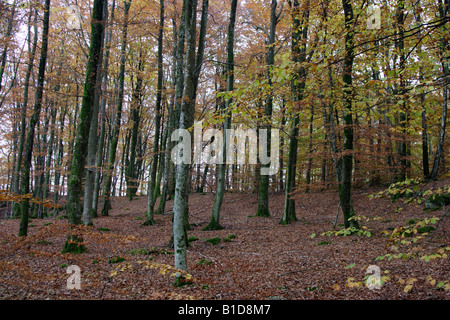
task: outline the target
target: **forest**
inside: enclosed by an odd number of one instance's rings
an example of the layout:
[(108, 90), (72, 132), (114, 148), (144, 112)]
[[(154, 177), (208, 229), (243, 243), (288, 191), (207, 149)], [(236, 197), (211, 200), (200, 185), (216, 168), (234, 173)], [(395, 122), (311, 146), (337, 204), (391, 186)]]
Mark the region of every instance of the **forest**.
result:
[(5, 300), (285, 300), (446, 300), (450, 298), (450, 224), (450, 161), (447, 112), (450, 77), (450, 0), (0, 0), (0, 299)]

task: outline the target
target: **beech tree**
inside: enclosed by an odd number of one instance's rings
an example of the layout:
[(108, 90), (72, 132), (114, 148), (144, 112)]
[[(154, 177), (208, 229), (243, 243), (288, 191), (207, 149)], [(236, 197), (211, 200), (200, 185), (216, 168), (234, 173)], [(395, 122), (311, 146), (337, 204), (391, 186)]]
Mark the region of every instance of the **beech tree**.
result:
[[(232, 98), (226, 100), (224, 110), (221, 111), (225, 114), (224, 119), (223, 132), (222, 163), (218, 164), (217, 185), (217, 189), (210, 223), (203, 230), (217, 230), (222, 228), (219, 223), (220, 211), (222, 205), (225, 188), (225, 171), (227, 159), (226, 158), (228, 148), (227, 144), (230, 138), (227, 134), (227, 130), (231, 130), (232, 113), (231, 115), (230, 105), (232, 102)], [(236, 16), (237, 0), (232, 0), (230, 14), (230, 20), (228, 28), (227, 53), (227, 89), (226, 87), (227, 92), (231, 92), (233, 90), (234, 82), (234, 43), (235, 35), (234, 35)]]
[(306, 43), (308, 31), (309, 1), (302, 7), (298, 1), (295, 0), (290, 2), (292, 13), (291, 13), (293, 22), (292, 41), (291, 51), (292, 53), (292, 60), (294, 64), (299, 64), (298, 69), (291, 83), (291, 87), (294, 116), (291, 123), (287, 169), (285, 196), (285, 201), (282, 218), (280, 224), (287, 224), (293, 221), (297, 220), (295, 210), (295, 199), (292, 198), (292, 194), (295, 190), (296, 182), (296, 170), (297, 164), (299, 124), (300, 120), (299, 113), (299, 104), (303, 98), (303, 93), (305, 86), (306, 69), (302, 65), (306, 60)]
[[(70, 179), (68, 183), (68, 192), (66, 209), (69, 216), (69, 222), (74, 226), (80, 224), (83, 210), (83, 204), (81, 200), (83, 189), (82, 180), (85, 175), (85, 167), (88, 148), (89, 135), (94, 104), (95, 93), (97, 89), (97, 73), (100, 67), (101, 61), (100, 57), (101, 55), (102, 41), (104, 28), (103, 21), (103, 9), (106, 4), (106, 0), (95, 0), (93, 5), (91, 27), (91, 32), (88, 62), (86, 68), (86, 76), (84, 86), (83, 96), (73, 152), (70, 174)], [(65, 244), (62, 252), (77, 252), (85, 250), (84, 246), (78, 244), (83, 241), (79, 236), (70, 234)]]
[[(195, 67), (196, 27), (196, 16), (197, 0), (186, 0), (185, 10), (184, 14), (185, 18), (184, 22), (186, 34), (186, 54), (184, 74), (184, 80), (183, 97), (180, 108), (179, 127), (186, 130), (192, 126), (195, 106), (192, 101), (195, 101), (194, 77)], [(175, 267), (182, 270), (187, 270), (186, 247), (187, 237), (185, 227), (185, 216), (188, 193), (187, 185), (186, 181), (189, 181), (189, 164), (182, 161), (176, 165), (175, 196), (173, 207), (174, 216), (173, 221), (174, 244), (175, 254)], [(187, 152), (187, 150), (181, 150), (179, 157), (183, 158), (183, 152)]]
[(352, 200), (352, 196), (353, 146), (353, 141), (354, 137), (352, 108), (353, 80), (352, 70), (353, 66), (354, 52), (354, 18), (352, 5), (350, 0), (342, 0), (344, 12), (344, 25), (346, 33), (345, 38), (345, 52), (343, 64), (343, 70), (342, 79), (344, 84), (343, 89), (343, 101), (345, 109), (344, 114), (344, 137), (342, 163), (342, 180), (339, 186), (340, 201), (344, 217), (344, 225), (347, 229), (352, 226), (359, 228), (358, 222), (351, 218), (355, 215)]
[(155, 195), (156, 187), (156, 178), (159, 158), (159, 154), (161, 117), (161, 108), (163, 84), (163, 43), (164, 19), (164, 0), (160, 0), (160, 20), (158, 36), (158, 74), (157, 87), (155, 111), (155, 132), (153, 146), (153, 154), (150, 166), (150, 171), (148, 185), (148, 195), (147, 216), (144, 225), (150, 225), (154, 224), (153, 216), (154, 214), (154, 207), (156, 200), (156, 193)]
[[(276, 27), (280, 20), (279, 20), (282, 13), (281, 9), (277, 13), (277, 6), (278, 4), (276, 0), (272, 0), (271, 4), (270, 19), (270, 27), (266, 37), (268, 37), (266, 58), (268, 83), (269, 87), (272, 85), (272, 71), (275, 61), (275, 47)], [(260, 175), (258, 201), (258, 206), (256, 216), (261, 216), (266, 217), (270, 216), (269, 203), (269, 175)], [(262, 128), (267, 129), (267, 140), (266, 151), (270, 157), (271, 147), (271, 143), (270, 139), (271, 133), (271, 119), (273, 111), (273, 95), (269, 93), (266, 98), (265, 102), (263, 122)], [(270, 163), (261, 166), (266, 168), (270, 167)]]
[[(21, 191), (23, 195), (29, 194), (30, 186), (29, 187), (30, 179), (30, 169), (31, 165), (36, 124), (38, 123), (43, 99), (44, 84), (47, 58), (48, 42), (49, 29), (50, 11), (50, 0), (46, 0), (44, 4), (44, 12), (42, 38), (42, 41), (40, 53), (39, 67), (37, 81), (37, 88), (35, 98), (35, 102), (32, 116), (28, 124), (25, 142), (24, 159), (21, 180)], [(21, 204), (21, 218), (19, 230), (19, 236), (27, 236), (28, 230), (29, 209), (30, 205), (28, 200), (25, 198)]]
[(120, 56), (120, 66), (118, 78), (118, 95), (112, 137), (109, 148), (107, 167), (105, 174), (105, 179), (103, 195), (103, 200), (101, 212), (102, 216), (108, 216), (111, 208), (111, 202), (110, 197), (113, 180), (113, 176), (114, 166), (116, 158), (119, 139), (120, 128), (121, 126), (122, 111), (124, 100), (125, 72), (127, 56), (126, 58), (127, 47), (128, 25), (128, 16), (132, 0), (124, 0), (124, 19), (122, 27), (121, 47)]
[[(32, 43), (31, 42), (31, 23), (28, 26), (29, 52), (29, 57), (24, 82), (23, 100), (21, 108), (20, 126), (20, 130), (17, 153), (13, 188), (14, 192), (19, 193), (20, 191), (20, 172), (22, 164), (22, 156), (24, 148), (25, 137), (26, 131), (26, 117), (28, 102), (30, 79), (37, 46), (38, 34), (37, 25), (38, 13), (36, 9), (30, 10), (30, 23), (31, 22), (31, 17), (34, 13), (34, 33)], [(20, 214), (20, 207), (19, 203), (14, 203), (14, 214), (17, 218)]]

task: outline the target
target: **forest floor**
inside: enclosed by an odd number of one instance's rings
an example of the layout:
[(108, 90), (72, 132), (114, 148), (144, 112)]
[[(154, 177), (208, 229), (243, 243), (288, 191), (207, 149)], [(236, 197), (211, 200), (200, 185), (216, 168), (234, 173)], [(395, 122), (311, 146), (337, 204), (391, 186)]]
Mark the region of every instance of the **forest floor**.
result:
[[(88, 252), (80, 254), (60, 254), (69, 230), (68, 222), (62, 216), (31, 220), (28, 238), (18, 238), (19, 219), (0, 220), (0, 299), (140, 299), (249, 299), (314, 300), (373, 299), (391, 300), (410, 299), (449, 299), (450, 266), (448, 255), (426, 261), (418, 255), (414, 258), (374, 259), (388, 253), (395, 254), (408, 251), (413, 247), (386, 246), (388, 237), (383, 231), (391, 232), (395, 228), (408, 225), (409, 220), (443, 216), (443, 211), (425, 213), (422, 206), (394, 203), (386, 199), (369, 199), (368, 195), (381, 189), (354, 189), (354, 206), (356, 214), (363, 218), (360, 222), (372, 235), (328, 236), (320, 233), (332, 230), (339, 201), (336, 191), (324, 191), (298, 195), (296, 206), (298, 220), (288, 225), (279, 225), (284, 201), (284, 194), (272, 194), (270, 198), (271, 218), (256, 217), (257, 194), (226, 193), (221, 215), (222, 231), (201, 231), (209, 221), (214, 194), (191, 194), (189, 200), (190, 221), (192, 228), (187, 232), (192, 241), (188, 248), (188, 271), (193, 277), (192, 283), (175, 288), (172, 267), (174, 263), (173, 249), (168, 246), (171, 236), (171, 213), (172, 201), (168, 202), (165, 215), (155, 215), (156, 225), (142, 226), (147, 201), (146, 197), (138, 197), (131, 202), (124, 198), (113, 198), (111, 216), (95, 218), (93, 227), (83, 228), (84, 239)], [(415, 244), (430, 253), (450, 246), (450, 228), (447, 217), (438, 227), (431, 239), (429, 234)], [(67, 285), (67, 267), (77, 265), (81, 270), (81, 290), (68, 290)], [(367, 268), (376, 264), (384, 281), (379, 289), (370, 289), (366, 286)], [(450, 185), (450, 179), (429, 184), (433, 187)], [(222, 240), (215, 245), (205, 241), (216, 237)], [(342, 229), (342, 213), (335, 231)], [(124, 260), (114, 263), (109, 259), (121, 256)], [(395, 212), (402, 205), (403, 210)]]

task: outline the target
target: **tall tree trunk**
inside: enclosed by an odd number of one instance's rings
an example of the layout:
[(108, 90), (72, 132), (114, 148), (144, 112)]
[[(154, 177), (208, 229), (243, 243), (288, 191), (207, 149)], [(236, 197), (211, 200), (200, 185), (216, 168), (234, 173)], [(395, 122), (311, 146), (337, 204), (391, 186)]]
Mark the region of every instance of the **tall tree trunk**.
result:
[(397, 20), (398, 35), (398, 39), (396, 41), (396, 47), (399, 52), (400, 57), (399, 64), (399, 69), (398, 73), (399, 77), (399, 89), (397, 90), (400, 96), (401, 103), (401, 107), (399, 117), (400, 126), (402, 129), (402, 139), (399, 143), (399, 148), (398, 152), (400, 157), (399, 161), (401, 165), (400, 177), (399, 177), (401, 181), (405, 180), (407, 176), (408, 163), (407, 156), (408, 154), (406, 138), (407, 140), (407, 125), (409, 114), (407, 107), (404, 96), (405, 92), (406, 92), (405, 87), (404, 72), (406, 64), (404, 48), (404, 12), (405, 0), (398, 0), (396, 16)]
[[(49, 193), (50, 176), (50, 172), (51, 160), (53, 155), (54, 143), (55, 132), (56, 118), (57, 111), (52, 102), (50, 113), (51, 121), (50, 135), (48, 143), (46, 160), (45, 167), (45, 174), (43, 188), (43, 200), (47, 200)], [(47, 208), (43, 205), (43, 217), (47, 217)], [(59, 86), (58, 84), (56, 89), (55, 87), (55, 92), (59, 92)]]
[(7, 57), (7, 53), (9, 44), (13, 29), (14, 20), (14, 16), (16, 12), (16, 1), (14, 1), (12, 5), (12, 9), (10, 15), (8, 19), (5, 37), (4, 36), (5, 41), (4, 46), (2, 53), (0, 57), (0, 92), (2, 88), (2, 84), (3, 76), (6, 64)]
[(155, 194), (156, 179), (158, 166), (159, 152), (160, 129), (161, 121), (161, 108), (163, 84), (163, 41), (164, 19), (164, 0), (160, 0), (160, 19), (158, 41), (158, 71), (157, 88), (155, 112), (155, 131), (153, 149), (153, 158), (150, 165), (150, 171), (148, 185), (148, 200), (146, 218), (144, 225), (154, 225), (154, 206), (156, 201)]
[[(94, 0), (92, 15), (90, 49), (86, 69), (86, 77), (84, 86), (83, 95), (74, 147), (70, 172), (70, 179), (68, 183), (67, 207), (67, 212), (69, 216), (69, 223), (73, 226), (81, 224), (81, 219), (83, 208), (83, 204), (81, 200), (83, 193), (83, 188), (82, 181), (85, 176), (85, 167), (88, 148), (88, 140), (94, 104), (95, 91), (97, 90), (97, 74), (100, 67), (100, 60), (104, 27), (103, 24), (103, 8), (106, 4), (106, 0)], [(83, 240), (76, 235), (70, 234), (65, 244), (62, 252), (81, 252), (85, 250), (84, 246), (78, 244)]]
[(450, 4), (448, 0), (444, 1), (439, 1), (439, 13), (441, 19), (445, 19), (446, 23), (442, 27), (441, 50), (441, 61), (443, 72), (443, 93), (442, 110), (442, 114), (439, 137), (432, 170), (430, 176), (430, 180), (434, 180), (437, 178), (439, 166), (443, 152), (445, 135), (447, 118), (447, 110), (448, 96), (450, 80), (450, 62), (449, 53), (450, 47), (448, 39), (449, 29), (449, 23), (450, 19), (449, 15), (450, 11)]
[(132, 0), (124, 0), (124, 22), (122, 27), (121, 56), (118, 83), (118, 92), (117, 105), (114, 124), (112, 137), (109, 150), (107, 169), (105, 173), (105, 179), (102, 208), (101, 212), (103, 216), (108, 216), (111, 208), (111, 201), (110, 199), (114, 168), (115, 163), (121, 123), (122, 110), (124, 98), (124, 91), (125, 73), (128, 27), (128, 16)]
[[(48, 46), (49, 23), (50, 13), (50, 0), (45, 0), (42, 39), (39, 65), (37, 86), (33, 113), (29, 122), (25, 143), (25, 151), (21, 182), (21, 192), (23, 196), (29, 194), (30, 175), (35, 129), (37, 122), (38, 122), (42, 104), (47, 56)], [(30, 205), (28, 199), (24, 198), (21, 204), (21, 219), (19, 229), (19, 236), (27, 236), (28, 227), (29, 209)]]
[[(420, 104), (422, 107), (421, 119), (422, 133), (422, 157), (423, 175), (424, 179), (428, 179), (430, 174), (429, 162), (428, 143), (427, 113), (425, 102), (425, 94), (423, 91), (420, 95)], [(421, 28), (422, 24), (420, 13), (420, 0), (415, 3), (414, 8), (414, 14), (417, 25), (416, 27)], [(419, 69), (419, 80), (422, 84), (424, 79), (423, 72), (423, 64), (419, 61), (420, 64)], [(422, 52), (422, 47), (420, 44), (417, 49), (419, 57)], [(421, 34), (420, 29), (417, 35), (417, 41), (421, 41)]]
[[(230, 98), (225, 101), (225, 108), (223, 112), (225, 116), (223, 128), (223, 132), (222, 161), (218, 163), (217, 184), (217, 189), (213, 205), (212, 213), (210, 223), (202, 230), (218, 230), (224, 228), (219, 224), (221, 205), (222, 207), (223, 198), (225, 190), (225, 171), (227, 164), (227, 145), (230, 138), (227, 132), (231, 129), (232, 114), (230, 109), (231, 107), (232, 99)], [(228, 28), (227, 51), (227, 86), (226, 91), (229, 92), (233, 91), (234, 81), (234, 50), (235, 28), (237, 0), (231, 0), (230, 20)]]
[[(103, 53), (101, 53), (98, 62), (98, 68), (96, 78), (96, 86), (89, 132), (88, 141), (87, 167), (86, 168), (85, 184), (83, 205), (82, 220), (84, 225), (93, 225), (92, 206), (93, 202), (94, 190), (95, 185), (94, 185), (96, 173), (98, 169), (96, 166), (96, 156), (98, 145), (98, 126), (100, 102), (102, 91), (102, 86), (103, 70), (102, 66), (103, 60)], [(105, 4), (103, 8), (103, 21), (107, 21), (107, 4)], [(103, 31), (101, 42), (101, 50), (103, 49), (104, 37), (104, 33)]]
[(360, 228), (357, 220), (351, 219), (354, 215), (354, 211), (352, 201), (352, 181), (353, 159), (353, 130), (352, 101), (353, 89), (352, 82), (353, 52), (354, 42), (353, 38), (354, 32), (354, 19), (352, 5), (350, 0), (342, 0), (344, 10), (345, 20), (344, 29), (345, 27), (345, 52), (343, 68), (343, 103), (345, 108), (344, 115), (344, 140), (342, 162), (342, 180), (339, 186), (339, 192), (341, 205), (344, 217), (344, 224), (345, 228), (353, 227)]
[[(270, 88), (272, 84), (271, 78), (271, 74), (275, 58), (275, 34), (279, 16), (277, 13), (277, 0), (272, 0), (271, 4), (270, 25), (270, 30), (268, 34), (267, 49), (266, 58), (268, 84)], [(265, 174), (261, 174), (260, 177), (258, 201), (258, 206), (256, 216), (266, 217), (270, 217), (269, 204), (269, 175)], [(273, 95), (271, 91), (266, 99), (265, 103), (264, 118), (262, 128), (267, 130), (266, 149), (268, 156), (270, 156), (271, 144), (270, 138), (271, 134), (271, 120), (273, 105)], [(270, 163), (262, 165), (262, 168), (270, 168)]]
[(295, 210), (295, 201), (292, 197), (292, 194), (295, 190), (295, 186), (298, 145), (299, 124), (300, 120), (299, 115), (300, 114), (299, 105), (303, 98), (303, 93), (305, 86), (306, 71), (302, 64), (306, 59), (306, 42), (308, 30), (309, 12), (309, 1), (307, 1), (302, 13), (299, 11), (302, 9), (298, 0), (290, 1), (292, 9), (293, 28), (292, 35), (292, 42), (291, 53), (293, 62), (300, 65), (299, 69), (295, 71), (295, 76), (291, 83), (291, 91), (293, 103), (293, 109), (295, 114), (291, 122), (288, 161), (286, 171), (285, 202), (280, 224), (288, 224), (292, 221), (297, 220)]
[[(37, 25), (38, 13), (36, 9), (30, 10), (30, 16), (34, 11), (34, 34), (32, 44), (30, 43), (29, 49), (30, 53), (26, 72), (24, 81), (24, 85), (23, 100), (21, 110), (21, 119), (19, 141), (15, 171), (13, 191), (17, 193), (21, 193), (20, 186), (20, 172), (22, 164), (22, 157), (24, 146), (26, 131), (26, 116), (28, 104), (28, 96), (30, 77), (32, 72), (35, 55), (36, 51), (38, 36)], [(20, 215), (20, 207), (21, 207), (19, 203), (14, 203), (14, 215), (18, 218)], [(31, 35), (30, 31), (31, 27), (30, 23), (28, 31), (28, 39), (30, 39)]]
[[(179, 124), (179, 128), (186, 130), (192, 126), (195, 107), (194, 100), (195, 102), (195, 78), (195, 55), (196, 33), (196, 16), (197, 0), (186, 0), (185, 13), (186, 47), (186, 61), (184, 75), (184, 81), (183, 98), (181, 102)], [(174, 215), (173, 222), (173, 229), (175, 256), (175, 267), (182, 270), (187, 270), (187, 264), (186, 253), (187, 241), (185, 216), (188, 193), (189, 170), (190, 164), (182, 162), (176, 165), (176, 174), (175, 197), (173, 205), (173, 211)], [(187, 141), (183, 141), (184, 145), (187, 146)], [(177, 282), (182, 280), (178, 277)], [(181, 158), (184, 155), (180, 154)]]
[[(45, 114), (44, 121), (44, 128), (42, 129), (40, 128), (40, 124), (38, 121), (37, 126), (38, 126), (37, 131), (39, 133), (38, 137), (39, 137), (35, 143), (36, 150), (37, 152), (35, 170), (35, 188), (33, 193), (33, 197), (42, 200), (43, 196), (44, 171), (45, 169), (45, 158), (47, 143), (47, 135), (49, 123), (48, 108), (48, 100), (47, 105), (44, 114)], [(31, 207), (32, 217), (42, 218), (42, 203), (32, 203)]]
[[(58, 153), (55, 166), (54, 181), (55, 188), (54, 192), (53, 199), (54, 204), (58, 204), (60, 193), (62, 189), (60, 185), (60, 178), (63, 171), (62, 166), (64, 151), (63, 135), (64, 129), (65, 118), (67, 111), (67, 104), (60, 113), (59, 121), (60, 123), (59, 137), (58, 146)], [(59, 207), (56, 212), (56, 215), (59, 210)]]
[[(107, 100), (106, 96), (102, 96), (101, 106), (100, 113), (100, 117), (99, 121), (101, 122), (100, 131), (98, 139), (97, 153), (96, 164), (96, 168), (97, 168), (94, 180), (94, 191), (92, 205), (92, 217), (94, 218), (98, 217), (98, 204), (101, 182), (102, 170), (101, 170), (104, 157), (104, 147), (106, 127), (106, 118), (105, 120), (106, 104)], [(102, 92), (107, 92), (108, 88), (109, 60), (112, 38), (112, 22), (114, 21), (115, 11), (115, 2), (117, 1), (113, 0), (111, 10), (111, 14), (108, 33), (107, 31), (104, 47), (105, 45), (105, 55), (103, 59), (103, 63), (102, 72), (103, 76), (102, 81)], [(104, 10), (104, 15), (106, 18), (108, 14), (108, 10)]]
[(308, 153), (308, 161), (306, 175), (306, 191), (304, 192), (308, 193), (310, 189), (311, 177), (312, 166), (313, 138), (313, 131), (314, 111), (314, 104), (311, 105), (310, 114), (309, 132)]
[[(187, 0), (183, 0), (183, 5), (181, 17), (181, 22), (179, 27), (177, 48), (176, 59), (176, 74), (175, 93), (174, 124), (174, 128), (179, 128), (180, 115), (181, 105), (183, 95), (184, 83), (184, 62), (186, 30), (185, 22), (186, 20), (186, 10)], [(176, 174), (176, 169), (173, 169), (171, 176), (169, 190), (169, 198), (172, 200), (175, 196)]]
[(167, 134), (164, 158), (163, 186), (163, 187), (158, 207), (156, 214), (163, 214), (165, 210), (166, 201), (169, 193), (170, 183), (173, 183), (170, 178), (173, 171), (173, 164), (170, 158), (170, 153), (173, 145), (170, 136), (173, 131), (175, 127), (175, 117), (174, 113), (175, 101), (175, 92), (177, 77), (176, 75), (177, 69), (178, 36), (177, 28), (175, 18), (173, 21), (173, 29), (174, 45), (172, 57), (173, 65), (171, 77), (172, 87), (172, 94), (170, 100), (168, 104), (167, 129)]
[[(279, 187), (279, 191), (285, 190), (284, 189), (284, 156), (285, 142), (285, 138), (283, 134), (280, 138), (280, 160), (279, 179), (279, 183), (278, 181)], [(285, 132), (284, 131), (286, 127), (286, 119), (285, 112), (286, 108), (285, 104), (285, 100), (283, 98), (282, 106), (282, 110), (283, 112), (281, 120), (281, 131)]]
[(138, 186), (137, 180), (136, 159), (137, 146), (139, 130), (140, 120), (140, 115), (142, 100), (142, 92), (143, 78), (142, 74), (144, 70), (143, 51), (142, 53), (142, 49), (139, 54), (139, 58), (137, 76), (136, 85), (133, 93), (131, 107), (131, 120), (133, 125), (132, 129), (130, 147), (130, 153), (129, 160), (127, 166), (126, 172), (127, 190), (127, 198), (131, 201), (136, 194)]

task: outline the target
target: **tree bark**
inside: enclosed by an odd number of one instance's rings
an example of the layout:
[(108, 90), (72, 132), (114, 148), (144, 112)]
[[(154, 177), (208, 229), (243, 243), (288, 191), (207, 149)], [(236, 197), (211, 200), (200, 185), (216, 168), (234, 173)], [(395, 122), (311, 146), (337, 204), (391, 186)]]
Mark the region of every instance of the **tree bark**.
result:
[[(86, 172), (82, 219), (84, 225), (93, 225), (92, 207), (94, 194), (94, 185), (96, 173), (98, 169), (96, 166), (98, 143), (99, 136), (98, 135), (98, 126), (100, 102), (102, 91), (103, 68), (101, 68), (103, 60), (103, 54), (101, 53), (98, 60), (99, 68), (97, 72), (96, 86), (89, 132), (88, 141), (87, 167), (85, 171)], [(104, 34), (103, 32), (101, 43), (101, 51), (103, 48)], [(107, 17), (103, 11), (103, 21), (107, 21)], [(107, 5), (102, 9), (107, 11)]]
[(282, 218), (279, 224), (288, 224), (293, 221), (297, 221), (295, 210), (295, 201), (292, 197), (292, 194), (295, 190), (295, 186), (298, 145), (299, 124), (300, 120), (299, 116), (300, 112), (299, 108), (299, 104), (303, 99), (303, 92), (305, 88), (306, 75), (306, 71), (302, 64), (306, 59), (306, 42), (308, 30), (309, 12), (309, 0), (306, 4), (303, 13), (300, 12), (301, 8), (298, 0), (290, 1), (292, 9), (293, 30), (292, 33), (292, 46), (291, 48), (292, 60), (294, 64), (300, 64), (299, 69), (295, 72), (295, 76), (291, 83), (291, 92), (295, 115), (291, 121), (288, 161), (286, 171), (285, 201)]
[[(272, 85), (271, 74), (275, 58), (275, 39), (276, 27), (278, 22), (279, 14), (277, 14), (277, 0), (272, 0), (271, 4), (270, 25), (270, 30), (268, 35), (266, 59), (267, 69), (267, 78), (269, 87)], [(260, 177), (258, 201), (258, 206), (256, 216), (266, 217), (270, 217), (269, 204), (269, 176), (261, 173)], [(271, 120), (273, 105), (273, 94), (270, 92), (267, 97), (265, 102), (264, 119), (262, 128), (267, 130), (266, 149), (268, 157), (270, 156), (271, 144), (270, 138), (271, 134)], [(263, 164), (262, 167), (270, 168), (270, 163), (268, 164)]]
[[(223, 130), (222, 162), (218, 164), (217, 183), (217, 189), (213, 205), (212, 213), (210, 223), (202, 230), (218, 230), (223, 228), (220, 224), (220, 212), (225, 191), (225, 171), (227, 164), (227, 145), (230, 138), (227, 133), (227, 132), (231, 127), (232, 116), (230, 108), (231, 108), (232, 98), (226, 100), (224, 110), (222, 110), (225, 115)], [(237, 0), (231, 0), (230, 20), (228, 28), (227, 53), (227, 92), (233, 91), (234, 83), (234, 50), (235, 28)]]
[(136, 163), (136, 157), (140, 120), (140, 116), (142, 100), (142, 92), (143, 80), (142, 73), (144, 70), (143, 51), (142, 53), (142, 49), (139, 54), (139, 58), (137, 75), (136, 86), (135, 86), (132, 98), (131, 109), (132, 133), (131, 131), (130, 154), (129, 159), (127, 165), (126, 173), (127, 191), (127, 198), (131, 201), (136, 194), (138, 186), (137, 180)]
[[(24, 146), (24, 142), (26, 133), (26, 116), (28, 104), (28, 96), (30, 77), (32, 72), (33, 66), (36, 50), (38, 37), (37, 24), (38, 14), (36, 8), (29, 13), (34, 12), (34, 34), (32, 43), (29, 48), (30, 53), (26, 72), (24, 81), (24, 85), (23, 100), (21, 110), (21, 118), (20, 131), (15, 170), (13, 191), (17, 193), (21, 193), (20, 186), (20, 172), (22, 164), (22, 158)], [(21, 207), (19, 203), (14, 203), (14, 214), (15, 218), (20, 216), (20, 207)], [(31, 25), (30, 23), (28, 35), (28, 39), (30, 39), (31, 35), (30, 33)]]
[(354, 21), (352, 5), (350, 0), (342, 0), (345, 18), (345, 53), (343, 67), (343, 103), (345, 108), (344, 115), (344, 138), (342, 162), (342, 180), (339, 186), (340, 201), (344, 217), (344, 224), (345, 228), (353, 227), (360, 228), (357, 220), (351, 219), (354, 215), (354, 211), (352, 201), (352, 181), (353, 159), (353, 127), (352, 104), (353, 89), (352, 82), (353, 52), (354, 42), (353, 38), (354, 32), (353, 28)]
[(110, 199), (114, 168), (116, 158), (116, 154), (119, 137), (121, 122), (122, 111), (124, 96), (124, 91), (125, 73), (128, 27), (128, 16), (132, 0), (124, 0), (124, 22), (122, 28), (121, 51), (120, 68), (118, 82), (118, 93), (117, 106), (115, 115), (115, 119), (112, 137), (109, 150), (107, 169), (105, 175), (105, 182), (103, 196), (104, 196), (102, 206), (101, 214), (104, 216), (108, 216), (111, 208), (111, 201)]
[[(38, 123), (42, 104), (45, 76), (45, 72), (47, 59), (48, 43), (50, 8), (50, 0), (45, 0), (44, 8), (43, 31), (38, 73), (37, 86), (33, 113), (29, 122), (25, 143), (25, 153), (24, 157), (21, 181), (21, 190), (23, 196), (29, 194), (30, 174), (31, 165), (36, 124)], [(28, 199), (26, 198), (22, 200), (21, 207), (21, 219), (19, 229), (19, 236), (27, 236), (28, 228), (29, 209), (30, 205)]]
[(163, 84), (163, 47), (164, 13), (164, 0), (160, 0), (160, 19), (159, 24), (158, 47), (158, 74), (156, 98), (155, 115), (155, 131), (153, 149), (153, 158), (150, 165), (150, 172), (148, 184), (148, 200), (146, 218), (144, 225), (154, 225), (154, 206), (156, 201), (155, 192), (156, 181), (158, 165), (159, 155), (161, 116), (161, 108)]
[(449, 23), (450, 19), (449, 15), (450, 11), (450, 5), (448, 1), (439, 1), (439, 13), (441, 19), (445, 19), (446, 23), (442, 27), (441, 50), (442, 57), (441, 61), (443, 73), (443, 90), (442, 113), (439, 137), (435, 156), (432, 170), (430, 176), (430, 180), (434, 180), (437, 178), (439, 166), (443, 152), (445, 136), (447, 117), (447, 111), (448, 95), (450, 80), (450, 59), (448, 55), (450, 48), (448, 39), (449, 29)]
[[(195, 74), (195, 55), (196, 33), (196, 16), (197, 0), (186, 0), (185, 13), (186, 47), (186, 61), (184, 75), (184, 81), (183, 98), (181, 102), (179, 124), (180, 129), (186, 130), (192, 126), (195, 107), (193, 103), (195, 100)], [(173, 211), (174, 215), (173, 222), (174, 246), (175, 252), (175, 267), (182, 270), (187, 270), (187, 264), (186, 253), (187, 241), (185, 216), (188, 193), (189, 169), (191, 165), (183, 162), (176, 165), (176, 174), (175, 197), (173, 205)], [(188, 142), (184, 141), (185, 146)], [(182, 280), (178, 278), (177, 281)]]
[[(67, 206), (66, 206), (70, 224), (75, 225), (81, 224), (81, 218), (83, 209), (83, 205), (81, 199), (83, 192), (82, 180), (85, 175), (85, 167), (88, 148), (88, 141), (92, 116), (94, 105), (95, 92), (97, 88), (97, 73), (100, 67), (99, 63), (101, 52), (104, 27), (103, 24), (103, 8), (106, 4), (106, 0), (95, 0), (93, 6), (91, 28), (91, 37), (88, 60), (86, 70), (86, 77), (84, 86), (83, 95), (74, 147), (68, 187)], [(63, 249), (63, 253), (68, 252), (78, 252), (83, 251), (84, 246), (79, 246), (77, 242), (82, 241), (77, 236), (69, 234), (69, 237)]]

